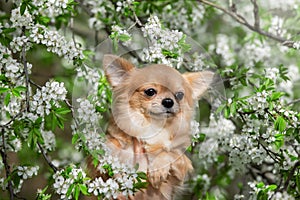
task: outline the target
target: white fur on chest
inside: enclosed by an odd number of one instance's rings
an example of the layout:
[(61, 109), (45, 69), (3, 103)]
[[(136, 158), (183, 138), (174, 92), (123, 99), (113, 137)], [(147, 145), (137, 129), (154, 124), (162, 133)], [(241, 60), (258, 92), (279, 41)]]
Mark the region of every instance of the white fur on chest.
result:
[(143, 129), (142, 132), (138, 138), (144, 145), (146, 152), (152, 151), (153, 147), (161, 147), (161, 149), (159, 150), (170, 151), (172, 148), (172, 142), (173, 134), (169, 132), (169, 131), (163, 128), (158, 127), (154, 125), (152, 125), (148, 127)]

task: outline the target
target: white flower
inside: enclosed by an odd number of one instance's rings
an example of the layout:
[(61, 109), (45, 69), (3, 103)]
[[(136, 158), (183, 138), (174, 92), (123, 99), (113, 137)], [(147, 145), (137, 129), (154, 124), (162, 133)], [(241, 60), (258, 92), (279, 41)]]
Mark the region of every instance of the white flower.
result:
[(277, 68), (269, 68), (265, 70), (266, 76), (268, 78), (274, 80), (275, 83), (279, 74), (279, 69)]
[(265, 60), (270, 58), (271, 54), (271, 47), (265, 42), (263, 42), (257, 39), (256, 39), (252, 41), (254, 42), (249, 42), (245, 43), (245, 44), (239, 53), (239, 56), (244, 59), (245, 63), (249, 63), (250, 66), (252, 66), (256, 63), (261, 61), (265, 61)]
[[(231, 42), (228, 36), (223, 34), (221, 34), (217, 35), (215, 50), (217, 54), (221, 55), (223, 59), (223, 62), (228, 66), (232, 65), (235, 61), (234, 55), (230, 47), (230, 42)], [(210, 47), (211, 49), (213, 48), (211, 47)]]
[(56, 145), (56, 141), (54, 133), (51, 131), (47, 131), (41, 130), (41, 133), (44, 140), (43, 148), (46, 150), (50, 151), (54, 150), (54, 149)]
[(56, 107), (60, 107), (59, 101), (64, 101), (66, 97), (67, 91), (64, 86), (63, 82), (60, 83), (55, 81), (49, 81), (51, 82), (46, 82), (45, 87), (44, 85), (41, 89), (37, 89), (36, 93), (33, 96), (33, 101), (31, 101), (31, 104), (30, 109), (38, 115), (41, 116), (47, 115), (50, 113), (51, 105), (51, 101)]
[(300, 49), (300, 41), (297, 41), (293, 43), (293, 48), (298, 49)]
[(38, 169), (39, 171), (39, 166), (29, 167), (31, 166), (19, 166), (17, 167), (18, 171), (18, 176), (19, 176), (23, 179), (33, 178), (32, 177), (33, 175), (37, 175)]
[(161, 29), (161, 24), (157, 16), (153, 16), (151, 15), (148, 19), (148, 21), (142, 29), (143, 33), (144, 33), (144, 37), (150, 37), (152, 39), (158, 39), (156, 38), (160, 37)]
[(23, 15), (21, 15), (19, 6), (11, 11), (11, 15), (10, 20), (12, 23), (12, 27), (29, 27), (33, 26), (33, 19), (32, 15), (28, 12), (28, 9), (26, 9)]
[(59, 34), (59, 32), (54, 30), (48, 30), (46, 26), (40, 25), (35, 25), (37, 26), (31, 29), (30, 39), (38, 44), (40, 43), (46, 46), (47, 46), (47, 51), (49, 51), (58, 55), (58, 56), (62, 56), (66, 59), (70, 61), (72, 61), (77, 58), (81, 59), (83, 58), (83, 54), (82, 50), (78, 47), (76, 45), (73, 41), (67, 41), (65, 37)]

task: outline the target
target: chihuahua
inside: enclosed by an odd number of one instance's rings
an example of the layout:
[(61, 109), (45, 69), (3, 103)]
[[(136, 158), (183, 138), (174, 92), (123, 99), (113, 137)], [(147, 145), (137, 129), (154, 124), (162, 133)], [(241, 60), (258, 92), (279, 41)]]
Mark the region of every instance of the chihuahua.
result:
[(186, 149), (190, 144), (191, 135), (190, 130), (191, 121), (194, 115), (194, 107), (197, 101), (209, 87), (212, 82), (214, 75), (212, 72), (208, 71), (188, 73), (181, 74), (176, 70), (166, 65), (156, 64), (141, 68), (136, 68), (132, 63), (125, 59), (112, 55), (104, 55), (103, 64), (106, 77), (112, 88), (113, 93), (112, 116), (107, 129), (107, 146), (113, 156), (117, 156), (121, 162), (133, 167), (138, 164), (138, 170), (146, 173), (149, 184), (146, 188), (136, 192), (133, 196), (125, 197), (120, 196), (119, 199), (154, 199), (169, 200), (174, 198), (189, 173), (193, 169), (191, 161), (184, 153)]

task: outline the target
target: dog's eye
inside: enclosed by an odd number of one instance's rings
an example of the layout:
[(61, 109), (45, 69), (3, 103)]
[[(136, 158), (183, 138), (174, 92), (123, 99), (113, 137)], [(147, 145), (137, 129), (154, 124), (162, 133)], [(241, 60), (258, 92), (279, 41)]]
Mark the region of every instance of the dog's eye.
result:
[(153, 96), (158, 93), (157, 92), (155, 89), (151, 88), (144, 90), (144, 93), (148, 96)]
[(182, 92), (179, 92), (175, 93), (175, 98), (178, 100), (182, 100), (184, 96), (184, 93)]

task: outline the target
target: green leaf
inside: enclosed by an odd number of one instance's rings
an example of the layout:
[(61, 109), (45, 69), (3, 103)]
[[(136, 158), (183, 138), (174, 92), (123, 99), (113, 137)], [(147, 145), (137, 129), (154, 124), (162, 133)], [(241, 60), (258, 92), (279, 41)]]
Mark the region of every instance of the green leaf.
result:
[(268, 200), (268, 195), (264, 190), (260, 190), (258, 193), (257, 198), (257, 200)]
[(124, 34), (120, 34), (119, 37), (118, 37), (120, 41), (125, 42), (130, 40), (131, 38), (131, 36)]
[(281, 116), (278, 116), (274, 124), (276, 130), (280, 130), (278, 131), (282, 132), (284, 131), (286, 127), (286, 123), (285, 119)]
[(262, 182), (260, 182), (256, 184), (256, 187), (258, 188), (262, 188), (266, 185)]
[(274, 92), (273, 94), (272, 92), (271, 99), (273, 101), (277, 100), (284, 95), (284, 93), (282, 92)]
[(193, 148), (191, 144), (190, 147), (189, 145), (186, 149), (188, 152), (192, 152)]
[(268, 191), (273, 191), (277, 189), (277, 185), (271, 184), (273, 185), (269, 185), (267, 188)]
[(0, 94), (3, 93), (7, 92), (9, 89), (10, 88), (6, 88), (0, 87)]
[(227, 105), (221, 104), (223, 105), (220, 105), (216, 111), (216, 114), (220, 113), (225, 107)]
[(203, 142), (205, 140), (206, 136), (206, 134), (202, 133), (199, 134), (198, 142)]
[(71, 184), (68, 189), (66, 195), (68, 198), (70, 196), (73, 190), (75, 185), (73, 184)]
[(296, 185), (299, 192), (300, 190), (300, 175), (298, 175), (300, 174), (296, 175), (295, 180), (296, 178)]
[(11, 98), (11, 94), (9, 93), (7, 93), (4, 99), (4, 105), (7, 106), (8, 106), (9, 103)]
[(64, 115), (71, 112), (71, 110), (67, 108), (63, 107), (55, 109), (55, 113), (60, 115)]
[(135, 183), (134, 184), (134, 188), (137, 189), (147, 188), (148, 184), (148, 182), (137, 182)]
[(231, 115), (235, 115), (237, 109), (236, 106), (236, 102), (232, 102), (234, 103), (230, 104), (230, 111)]
[(24, 92), (28, 89), (26, 87), (22, 86), (18, 86), (14, 88), (16, 90), (20, 92)]
[(78, 141), (80, 137), (79, 138), (79, 133), (78, 135), (77, 133), (73, 135), (72, 140), (72, 144), (74, 144)]
[(80, 199), (79, 198), (80, 192), (80, 187), (77, 185), (76, 184), (74, 191), (74, 196), (76, 200)]
[(227, 105), (224, 109), (224, 116), (225, 118), (229, 118), (230, 114), (230, 109)]
[(140, 179), (147, 180), (147, 174), (143, 172), (137, 172), (137, 174)]
[(187, 52), (191, 50), (191, 45), (187, 43), (186, 44), (186, 40), (185, 42), (187, 36), (184, 34), (180, 40), (179, 39), (178, 44), (182, 49), (183, 53)]
[(4, 28), (2, 31), (3, 34), (6, 34), (14, 32), (16, 29), (17, 28)]
[(89, 195), (88, 190), (86, 185), (82, 184), (79, 185), (81, 193), (85, 195)]
[(23, 15), (24, 14), (27, 7), (27, 2), (25, 1), (23, 1), (20, 7), (20, 14)]
[(280, 149), (284, 144), (284, 135), (282, 134), (276, 134), (275, 137), (275, 141), (274, 142), (277, 149)]
[(21, 95), (19, 91), (14, 88), (14, 89), (11, 90), (11, 91), (13, 95), (14, 96), (20, 98), (21, 98)]
[(167, 57), (172, 58), (176, 58), (174, 59), (178, 58), (179, 54), (176, 52), (172, 52), (168, 50), (162, 49), (162, 54)]
[(51, 20), (49, 17), (43, 16), (38, 15), (36, 18), (36, 21), (40, 24), (47, 26)]

